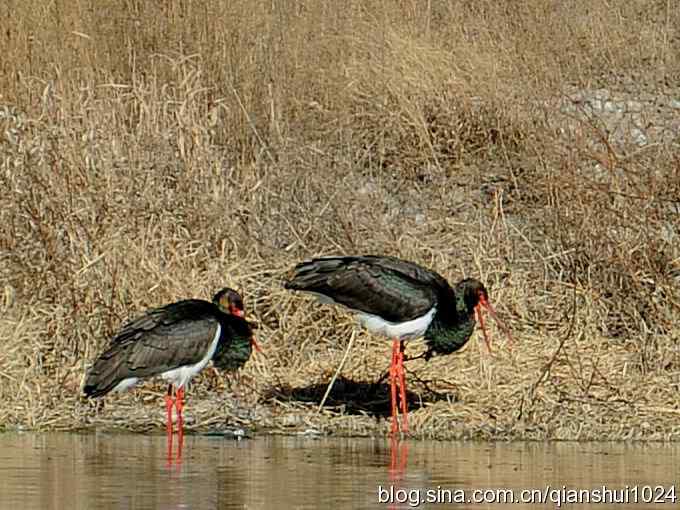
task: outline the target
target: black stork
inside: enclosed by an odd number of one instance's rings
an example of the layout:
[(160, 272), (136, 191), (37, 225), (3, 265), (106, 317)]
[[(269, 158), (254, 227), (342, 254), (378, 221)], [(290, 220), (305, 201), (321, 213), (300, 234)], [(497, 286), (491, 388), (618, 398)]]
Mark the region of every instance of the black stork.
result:
[(100, 397), (112, 391), (124, 391), (134, 386), (141, 380), (158, 376), (169, 382), (166, 396), (167, 428), (168, 438), (172, 437), (172, 407), (176, 408), (179, 434), (183, 434), (182, 412), (185, 386), (191, 378), (203, 369), (211, 359), (215, 367), (227, 370), (236, 370), (248, 360), (253, 348), (260, 350), (253, 336), (251, 324), (245, 320), (243, 302), (239, 293), (229, 288), (224, 288), (214, 295), (212, 302), (198, 299), (184, 300), (149, 310), (140, 317), (124, 325), (111, 340), (107, 348), (96, 360), (86, 376), (84, 392), (87, 397)]
[(464, 346), (474, 331), (475, 313), (479, 319), (488, 349), (490, 344), (484, 325), (481, 308), (487, 309), (511, 339), (509, 332), (498, 319), (488, 299), (488, 292), (482, 283), (475, 279), (463, 279), (453, 287), (439, 274), (414, 263), (393, 257), (368, 255), (370, 256), (334, 256), (317, 258), (301, 262), (294, 268), (292, 276), (283, 286), (288, 289), (308, 292), (317, 295), (321, 301), (342, 305), (357, 313), (361, 324), (370, 331), (382, 334), (393, 339), (392, 357), (390, 371), (392, 434), (397, 433), (397, 385), (399, 385), (400, 409), (402, 416), (402, 432), (408, 432), (404, 362), (404, 341), (423, 336), (427, 345), (426, 360), (434, 354), (450, 354)]

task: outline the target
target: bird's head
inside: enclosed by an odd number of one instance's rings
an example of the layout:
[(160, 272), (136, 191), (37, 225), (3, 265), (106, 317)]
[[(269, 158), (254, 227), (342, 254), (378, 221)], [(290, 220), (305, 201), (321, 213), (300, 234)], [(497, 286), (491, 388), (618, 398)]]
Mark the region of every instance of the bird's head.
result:
[(488, 291), (480, 281), (472, 278), (466, 278), (457, 284), (455, 291), (458, 296), (462, 295), (467, 313), (476, 315), (483, 332), (485, 342), (490, 353), (491, 350), (489, 338), (485, 329), (482, 309), (487, 310), (492, 316), (499, 326), (504, 332), (510, 341), (512, 341), (512, 337), (509, 331), (500, 320), (489, 301)]
[(242, 296), (238, 292), (230, 288), (223, 288), (214, 295), (213, 299), (213, 303), (217, 305), (223, 312), (232, 315), (243, 318), (245, 317), (245, 313)]
[[(223, 288), (214, 295), (213, 299), (213, 303), (217, 305), (224, 313), (245, 319), (245, 311), (242, 297), (236, 290), (229, 288)], [(258, 352), (262, 353), (262, 351), (255, 339), (254, 335), (250, 335), (250, 340), (251, 346)], [(253, 323), (249, 322), (251, 329), (256, 329), (257, 325)]]

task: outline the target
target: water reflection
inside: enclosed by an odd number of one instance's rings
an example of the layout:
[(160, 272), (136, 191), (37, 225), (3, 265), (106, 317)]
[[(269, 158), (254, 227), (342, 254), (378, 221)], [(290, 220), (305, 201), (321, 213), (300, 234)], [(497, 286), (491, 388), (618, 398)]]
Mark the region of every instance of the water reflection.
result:
[(405, 508), (401, 505), (408, 503), (408, 497), (397, 497), (394, 495), (404, 494), (408, 494), (408, 489), (403, 486), (402, 481), (405, 479), (408, 462), (408, 443), (395, 437), (390, 437), (390, 461), (388, 473), (390, 483), (390, 487), (383, 488), (379, 485), (377, 489), (376, 499), (379, 504), (384, 502), (389, 505), (389, 510), (395, 510), (399, 508)]
[[(166, 456), (166, 466), (170, 468), (173, 464), (177, 466), (181, 465), (184, 442), (184, 433), (183, 428), (180, 423), (177, 433), (176, 438), (174, 437), (173, 430), (171, 426), (167, 429), (166, 434), (167, 453)], [(177, 443), (176, 450), (176, 454), (174, 445), (175, 441)]]
[[(577, 488), (657, 485), (669, 487), (677, 481), (676, 469), (680, 456), (679, 445), (590, 443), (494, 443), (407, 441), (380, 439), (311, 439), (288, 437), (264, 437), (244, 441), (192, 435), (185, 436), (182, 462), (167, 465), (166, 435), (116, 434), (0, 434), (0, 509), (122, 509), (135, 508), (190, 509), (347, 508), (410, 508), (429, 491), (476, 490), (502, 488), (522, 489), (541, 488), (548, 484)], [(418, 508), (505, 508), (506, 504), (423, 504)], [(578, 505), (578, 508), (645, 508), (630, 503), (623, 506), (614, 504)], [(391, 493), (389, 500), (380, 498), (379, 488)], [(535, 508), (555, 508), (550, 503)]]

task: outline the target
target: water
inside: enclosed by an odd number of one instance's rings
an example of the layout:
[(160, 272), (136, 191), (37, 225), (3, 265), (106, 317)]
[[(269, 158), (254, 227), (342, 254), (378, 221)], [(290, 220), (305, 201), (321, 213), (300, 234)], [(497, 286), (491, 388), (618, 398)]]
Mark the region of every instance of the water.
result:
[[(461, 494), (470, 498), (474, 490), (512, 489), (518, 498), (522, 489), (544, 490), (548, 483), (555, 489), (622, 488), (629, 484), (628, 504), (565, 504), (562, 508), (677, 508), (679, 503), (672, 503), (671, 485), (679, 483), (680, 446), (659, 444), (583, 443), (498, 443), (409, 441), (393, 444), (387, 439), (316, 439), (287, 437), (262, 437), (238, 441), (219, 437), (185, 436), (182, 464), (167, 464), (165, 435), (122, 434), (26, 434), (0, 433), (0, 510), (101, 509), (241, 509), (412, 508), (427, 497), (445, 500)], [(508, 508), (505, 503), (422, 504), (417, 508)], [(664, 505), (632, 504), (636, 485), (638, 497), (655, 496), (668, 502)], [(551, 492), (552, 502), (534, 505), (516, 504), (515, 508), (556, 508), (558, 493)], [(496, 494), (486, 492), (487, 500)]]

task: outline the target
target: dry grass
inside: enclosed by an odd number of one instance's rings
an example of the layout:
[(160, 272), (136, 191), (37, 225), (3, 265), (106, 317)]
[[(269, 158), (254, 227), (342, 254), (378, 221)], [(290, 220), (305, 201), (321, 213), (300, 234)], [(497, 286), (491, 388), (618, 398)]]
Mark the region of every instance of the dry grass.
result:
[(621, 90), (634, 97), (679, 96), (680, 44), (680, 12), (667, 1), (518, 1), (510, 8), (492, 1), (314, 2), (8, 2), (0, 4), (0, 17), (13, 21), (0, 39), (0, 281), (0, 428), (71, 429), (96, 425), (141, 428), (162, 423), (161, 386), (150, 384), (97, 405), (79, 397), (84, 370), (121, 322), (148, 307), (187, 297), (207, 297), (224, 284), (241, 288), (267, 357), (254, 357), (232, 384), (203, 375), (190, 388), (188, 410), (198, 428), (235, 424), (278, 430), (313, 430), (341, 434), (384, 433), (388, 392), (374, 385), (388, 364), (389, 343), (362, 332), (323, 413), (315, 409), (342, 355), (354, 324), (347, 314), (282, 290), (281, 278), (296, 261), (312, 255), (339, 253), (390, 253), (431, 266), (453, 281), (470, 274), (482, 278), (518, 342), (510, 352), (500, 342), (491, 357), (473, 340), (462, 353), (409, 364), (413, 428), (418, 436), (585, 439), (680, 439), (680, 162), (677, 136), (642, 148), (617, 144), (603, 124), (585, 114), (562, 114), (556, 106), (569, 88)]

